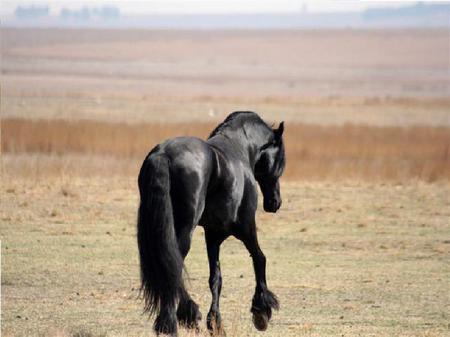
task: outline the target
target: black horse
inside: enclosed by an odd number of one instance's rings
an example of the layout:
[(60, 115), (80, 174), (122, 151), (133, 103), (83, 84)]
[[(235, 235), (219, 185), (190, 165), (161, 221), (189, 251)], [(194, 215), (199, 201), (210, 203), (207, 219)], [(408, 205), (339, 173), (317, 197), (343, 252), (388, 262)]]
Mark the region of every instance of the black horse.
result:
[(263, 194), (265, 212), (276, 212), (281, 206), (279, 179), (285, 167), (285, 155), (282, 137), (284, 126), (282, 121), (277, 129), (272, 129), (255, 112), (233, 112), (211, 134), (206, 142), (197, 138), (183, 137), (170, 139), (156, 146), (146, 157), (141, 168), (138, 181), (141, 201), (138, 213), (138, 230), (137, 237), (140, 256), (142, 291), (145, 303), (145, 311), (157, 315), (154, 325), (155, 332), (176, 336), (177, 332), (177, 322), (189, 328), (198, 329), (198, 322), (201, 318), (198, 306), (191, 298), (184, 285), (182, 275), (184, 260), (190, 248), (192, 234), (197, 224), (204, 227), (210, 271), (209, 284), (212, 295), (212, 302), (207, 318), (207, 328), (215, 335), (223, 332), (219, 307), (219, 300), (222, 282), (219, 260), (219, 249), (222, 242), (231, 235), (242, 241), (252, 257), (256, 281), (256, 287), (251, 308), (255, 327), (260, 330), (266, 330), (273, 309), (279, 309), (277, 297), (268, 289), (266, 281), (266, 259), (258, 244), (255, 219), (257, 204), (257, 181)]

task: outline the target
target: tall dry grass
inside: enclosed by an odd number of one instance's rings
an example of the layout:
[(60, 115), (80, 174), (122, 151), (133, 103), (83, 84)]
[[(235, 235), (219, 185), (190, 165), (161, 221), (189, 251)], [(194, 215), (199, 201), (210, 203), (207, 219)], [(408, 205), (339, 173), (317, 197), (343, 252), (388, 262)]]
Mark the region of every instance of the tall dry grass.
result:
[[(287, 154), (287, 166), (285, 176), (289, 179), (341, 179), (352, 178), (370, 180), (399, 180), (418, 179), (427, 181), (450, 180), (450, 129), (445, 127), (379, 127), (348, 125), (340, 126), (320, 126), (295, 123), (287, 123), (285, 138)], [(78, 161), (82, 165), (93, 165), (93, 169), (98, 170), (99, 165), (88, 158), (108, 158), (106, 166), (110, 173), (119, 172), (130, 172), (130, 162), (133, 173), (149, 150), (164, 139), (177, 136), (188, 135), (206, 138), (210, 131), (215, 127), (216, 123), (129, 124), (82, 120), (75, 121), (57, 120), (4, 119), (1, 126), (2, 148), (3, 153), (12, 154), (20, 154), (21, 162), (25, 164), (24, 154), (44, 154), (59, 158), (66, 156), (72, 156), (71, 164), (62, 165), (62, 170), (70, 171), (77, 161), (73, 159), (74, 155), (89, 159)], [(123, 169), (123, 164), (129, 169)]]

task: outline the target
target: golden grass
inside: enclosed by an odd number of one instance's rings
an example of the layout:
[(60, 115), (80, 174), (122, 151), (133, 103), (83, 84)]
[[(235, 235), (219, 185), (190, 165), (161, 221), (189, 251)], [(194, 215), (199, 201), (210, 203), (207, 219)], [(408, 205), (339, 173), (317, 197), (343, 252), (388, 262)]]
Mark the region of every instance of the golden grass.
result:
[[(288, 123), (285, 138), (288, 162), (285, 175), (289, 179), (334, 179), (399, 180), (418, 179), (426, 181), (446, 180), (450, 179), (450, 129), (445, 127), (382, 127), (347, 125), (341, 126), (320, 126), (297, 123)], [(49, 120), (5, 119), (2, 123), (2, 152), (9, 154), (44, 154), (59, 158), (69, 155), (83, 156), (87, 165), (91, 165), (89, 158), (109, 158), (101, 164), (111, 173), (125, 172), (136, 171), (147, 152), (158, 143), (165, 139), (177, 136), (187, 135), (205, 138), (217, 123), (177, 123), (163, 124), (153, 123), (131, 124), (84, 120)], [(68, 164), (59, 171), (70, 170), (73, 164)]]

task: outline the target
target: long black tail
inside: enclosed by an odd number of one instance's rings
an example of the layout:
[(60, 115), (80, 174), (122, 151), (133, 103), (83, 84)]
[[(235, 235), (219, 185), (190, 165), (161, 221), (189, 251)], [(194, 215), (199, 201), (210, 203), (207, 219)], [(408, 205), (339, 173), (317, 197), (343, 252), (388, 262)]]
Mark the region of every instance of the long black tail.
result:
[(141, 290), (143, 294), (145, 305), (144, 311), (152, 314), (159, 311), (163, 305), (175, 305), (184, 286), (182, 276), (183, 262), (176, 239), (172, 204), (170, 196), (170, 182), (168, 158), (163, 154), (155, 154), (148, 155), (142, 166), (138, 181), (141, 200), (138, 215), (137, 238), (140, 256), (141, 282)]

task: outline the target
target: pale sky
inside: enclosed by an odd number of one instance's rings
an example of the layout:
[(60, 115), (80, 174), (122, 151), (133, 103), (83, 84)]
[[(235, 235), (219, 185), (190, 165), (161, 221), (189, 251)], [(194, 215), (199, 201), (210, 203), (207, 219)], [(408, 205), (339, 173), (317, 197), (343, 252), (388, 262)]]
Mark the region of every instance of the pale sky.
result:
[(226, 13), (263, 13), (286, 12), (300, 12), (306, 10), (310, 12), (360, 11), (367, 8), (380, 7), (397, 7), (417, 3), (413, 1), (381, 1), (363, 0), (359, 1), (351, 0), (134, 0), (130, 1), (118, 0), (91, 0), (87, 1), (61, 0), (34, 1), (22, 0), (2, 0), (0, 6), (0, 12), (4, 15), (12, 14), (17, 6), (42, 5), (48, 4), (51, 8), (52, 14), (58, 14), (62, 7), (75, 8), (80, 8), (84, 6), (93, 7), (107, 5), (113, 5), (118, 7), (123, 14), (159, 14)]

